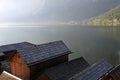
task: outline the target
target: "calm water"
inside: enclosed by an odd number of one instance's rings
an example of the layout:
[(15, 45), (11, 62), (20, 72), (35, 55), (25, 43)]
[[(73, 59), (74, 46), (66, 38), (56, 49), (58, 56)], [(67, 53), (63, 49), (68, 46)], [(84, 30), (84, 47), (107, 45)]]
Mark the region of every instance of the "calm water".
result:
[(70, 26), (38, 26), (40, 27), (36, 26), (26, 27), (15, 26), (13, 27), (0, 28), (0, 45), (6, 44), (19, 42), (26, 41), (31, 42), (37, 44), (39, 44), (47, 42), (59, 40), (63, 40), (66, 44), (71, 50), (73, 52), (69, 57), (70, 60), (76, 58), (83, 56), (88, 62), (92, 64), (93, 63), (102, 59), (104, 59), (112, 63), (112, 64), (116, 64), (120, 63), (120, 27), (100, 27), (88, 27)]

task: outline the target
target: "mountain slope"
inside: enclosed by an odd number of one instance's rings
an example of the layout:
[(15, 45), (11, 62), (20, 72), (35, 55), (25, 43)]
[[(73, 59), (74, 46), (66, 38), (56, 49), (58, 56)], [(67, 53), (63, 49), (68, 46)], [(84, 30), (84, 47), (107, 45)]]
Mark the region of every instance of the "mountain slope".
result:
[(49, 1), (50, 0), (46, 1), (45, 7), (44, 8), (41, 12), (37, 13), (36, 17), (33, 17), (38, 19), (36, 20), (40, 20), (40, 18), (43, 22), (43, 20), (45, 21), (49, 20), (47, 21), (77, 21), (90, 18), (98, 15), (105, 12), (114, 7), (118, 5), (119, 3), (120, 5), (120, 0), (51, 0)]
[(112, 25), (116, 26), (120, 25), (120, 5), (118, 5), (118, 6), (112, 9), (107, 12), (96, 17), (94, 17), (88, 20), (86, 23), (90, 25), (103, 25), (106, 26), (104, 25), (109, 26), (114, 26)]

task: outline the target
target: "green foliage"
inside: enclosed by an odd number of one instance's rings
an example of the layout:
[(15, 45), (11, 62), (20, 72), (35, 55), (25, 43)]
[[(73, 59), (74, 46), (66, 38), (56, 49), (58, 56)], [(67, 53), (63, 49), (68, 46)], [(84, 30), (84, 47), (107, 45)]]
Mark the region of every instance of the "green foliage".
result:
[(120, 24), (120, 5), (118, 5), (118, 6), (112, 9), (107, 12), (96, 17), (94, 17), (90, 19), (89, 19), (86, 21), (84, 22), (88, 25), (92, 25), (99, 26), (101, 25), (106, 26), (119, 26)]

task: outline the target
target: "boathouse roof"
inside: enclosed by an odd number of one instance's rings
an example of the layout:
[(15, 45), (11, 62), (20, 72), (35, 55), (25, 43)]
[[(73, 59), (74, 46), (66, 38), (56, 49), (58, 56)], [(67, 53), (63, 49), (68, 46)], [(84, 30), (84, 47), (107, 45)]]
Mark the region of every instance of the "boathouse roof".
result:
[(52, 67), (45, 70), (44, 72), (48, 77), (50, 80), (67, 80), (75, 74), (78, 73), (83, 70), (90, 66), (86, 60), (82, 57), (71, 61), (62, 63)]
[(104, 60), (103, 60), (99, 62), (95, 64), (94, 64), (81, 72), (72, 77), (74, 80), (97, 80), (101, 77), (111, 69), (114, 67), (111, 65), (111, 64)]
[(11, 44), (3, 45), (0, 46), (0, 50), (1, 54), (3, 52), (14, 50), (16, 49), (17, 50), (25, 48), (27, 48), (35, 46), (36, 45), (28, 42), (21, 42), (19, 43), (15, 43)]
[(45, 44), (35, 45), (33, 44), (28, 42), (24, 42), (20, 43), (7, 45), (1, 46), (0, 47), (0, 52), (2, 52), (6, 53), (6, 51), (13, 50), (13, 49), (17, 50), (17, 51), (24, 60), (29, 66), (42, 62), (46, 61), (47, 60), (51, 59), (67, 54), (71, 53), (67, 46), (65, 45), (63, 41), (53, 41), (55, 42), (43, 43)]

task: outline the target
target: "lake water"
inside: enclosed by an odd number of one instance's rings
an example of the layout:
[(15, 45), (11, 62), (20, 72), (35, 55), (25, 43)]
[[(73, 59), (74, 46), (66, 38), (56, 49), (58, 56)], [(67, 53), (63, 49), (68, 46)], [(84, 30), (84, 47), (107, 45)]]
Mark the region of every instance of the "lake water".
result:
[(115, 65), (116, 63), (117, 65), (120, 61), (120, 27), (90, 27), (72, 26), (30, 26), (32, 27), (24, 26), (13, 26), (15, 27), (8, 26), (10, 27), (0, 28), (0, 45), (8, 44), (13, 43), (21, 42), (26, 41), (31, 42), (37, 44), (45, 43), (46, 42), (50, 42), (58, 40), (63, 40), (73, 53), (69, 55), (69, 60), (83, 56), (88, 62), (92, 64), (102, 59), (104, 59)]

